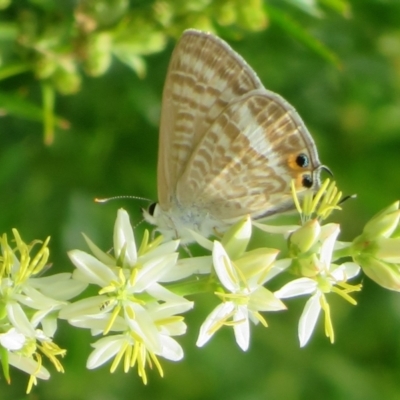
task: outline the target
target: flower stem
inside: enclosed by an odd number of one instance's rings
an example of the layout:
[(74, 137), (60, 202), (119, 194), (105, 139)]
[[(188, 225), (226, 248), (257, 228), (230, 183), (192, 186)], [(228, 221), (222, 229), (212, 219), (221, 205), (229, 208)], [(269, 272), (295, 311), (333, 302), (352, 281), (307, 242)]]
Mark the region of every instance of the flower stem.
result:
[(209, 276), (193, 280), (180, 282), (172, 284), (167, 286), (167, 288), (176, 294), (182, 296), (192, 295), (202, 293), (212, 292), (216, 289), (213, 280)]

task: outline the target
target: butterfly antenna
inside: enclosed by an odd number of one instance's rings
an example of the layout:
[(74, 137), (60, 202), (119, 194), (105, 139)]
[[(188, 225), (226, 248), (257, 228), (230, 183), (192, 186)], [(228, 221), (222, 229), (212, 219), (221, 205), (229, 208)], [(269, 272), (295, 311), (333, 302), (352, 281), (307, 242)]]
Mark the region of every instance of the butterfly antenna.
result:
[(338, 204), (342, 204), (346, 201), (350, 199), (354, 199), (357, 198), (357, 195), (355, 194), (351, 195), (348, 195), (342, 198)]
[(134, 230), (140, 226), (145, 220), (143, 217), (142, 219), (133, 226), (133, 230)]
[(133, 199), (145, 201), (150, 202), (152, 202), (152, 200), (142, 197), (127, 195), (124, 195), (120, 196), (116, 196), (108, 198), (95, 198), (94, 201), (98, 203), (105, 203), (111, 200), (126, 199)]
[(327, 166), (323, 165), (322, 165), (318, 168), (325, 171), (330, 175), (333, 177), (333, 173)]

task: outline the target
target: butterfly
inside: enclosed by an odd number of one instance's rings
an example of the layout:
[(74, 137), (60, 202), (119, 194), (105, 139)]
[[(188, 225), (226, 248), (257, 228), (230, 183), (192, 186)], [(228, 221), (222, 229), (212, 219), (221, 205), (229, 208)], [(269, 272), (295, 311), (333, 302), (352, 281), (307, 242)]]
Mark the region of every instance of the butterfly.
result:
[(211, 34), (191, 29), (185, 31), (174, 49), (169, 66), (163, 92), (158, 155), (158, 203), (152, 205), (144, 213), (144, 218), (166, 237), (176, 237), (187, 243), (194, 240), (188, 230), (193, 230), (206, 237), (223, 231), (247, 214), (254, 219), (265, 218), (294, 208), (291, 190), (291, 180), (295, 181), (296, 191), (301, 192), (307, 189), (317, 190), (320, 185), (319, 173), (324, 167), (320, 163), (314, 141), (295, 109), (279, 95), (265, 89), (255, 72), (226, 42)]

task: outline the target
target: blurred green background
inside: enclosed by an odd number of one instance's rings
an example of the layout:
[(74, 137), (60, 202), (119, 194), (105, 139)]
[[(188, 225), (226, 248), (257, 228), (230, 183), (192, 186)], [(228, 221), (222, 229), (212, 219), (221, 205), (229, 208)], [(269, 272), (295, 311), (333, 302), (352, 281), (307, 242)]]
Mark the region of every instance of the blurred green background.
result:
[[(156, 166), (159, 117), (163, 84), (170, 55), (176, 39), (185, 28), (194, 27), (211, 30), (230, 42), (232, 46), (256, 71), (267, 88), (280, 94), (296, 107), (315, 139), (321, 159), (333, 171), (338, 184), (345, 194), (357, 194), (357, 198), (344, 204), (342, 212), (334, 215), (331, 220), (341, 223), (341, 240), (352, 240), (371, 216), (400, 197), (400, 2), (396, 0), (247, 1), (174, 0), (164, 1), (93, 0), (80, 2), (40, 0), (22, 1), (0, 0), (0, 221), (1, 233), (16, 227), (26, 242), (51, 236), (52, 273), (73, 270), (65, 252), (73, 248), (86, 248), (80, 232), (84, 232), (106, 250), (111, 247), (113, 223), (119, 206), (128, 209), (134, 224), (141, 222), (141, 201), (118, 200), (101, 205), (93, 202), (93, 198), (128, 194), (156, 199)], [(322, 318), (310, 342), (303, 350), (298, 345), (297, 324), (305, 299), (288, 302), (289, 312), (266, 315), (270, 328), (254, 327), (249, 352), (240, 351), (230, 330), (222, 330), (202, 350), (195, 347), (198, 328), (214, 304), (205, 296), (199, 296), (195, 310), (187, 315), (188, 335), (179, 339), (185, 351), (185, 359), (178, 363), (164, 362), (164, 379), (150, 371), (148, 386), (143, 386), (135, 371), (110, 373), (107, 366), (95, 371), (84, 369), (92, 339), (87, 331), (74, 330), (62, 322), (55, 341), (69, 351), (64, 361), (65, 374), (54, 373), (48, 382), (41, 381), (29, 396), (24, 395), (27, 376), (13, 369), (11, 387), (0, 377), (0, 399), (86, 400), (165, 399), (183, 400), (227, 398), (237, 400), (270, 399), (362, 399), (400, 399), (400, 294), (384, 290), (366, 278), (356, 307), (330, 296), (336, 339), (334, 346), (324, 337)], [(62, 118), (53, 124), (53, 112)], [(40, 122), (44, 109), (45, 123)]]

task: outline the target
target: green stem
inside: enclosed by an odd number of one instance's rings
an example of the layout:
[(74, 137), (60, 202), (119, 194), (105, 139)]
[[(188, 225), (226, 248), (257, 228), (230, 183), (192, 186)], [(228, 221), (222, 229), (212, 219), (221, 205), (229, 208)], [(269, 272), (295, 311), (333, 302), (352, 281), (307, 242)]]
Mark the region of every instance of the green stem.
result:
[(54, 132), (55, 120), (54, 111), (55, 97), (54, 88), (50, 84), (46, 82), (42, 84), (43, 113), (44, 131), (44, 142), (48, 145), (52, 144), (54, 137)]
[(342, 258), (349, 257), (353, 257), (354, 255), (354, 250), (352, 246), (352, 243), (348, 242), (350, 243), (346, 243), (347, 245), (346, 247), (339, 249), (334, 250), (332, 259), (335, 260)]
[(171, 284), (172, 285), (165, 286), (174, 293), (181, 296), (193, 295), (202, 293), (213, 292), (215, 291), (215, 286), (212, 279), (211, 280), (209, 274), (208, 276), (200, 278), (193, 280), (180, 282)]

